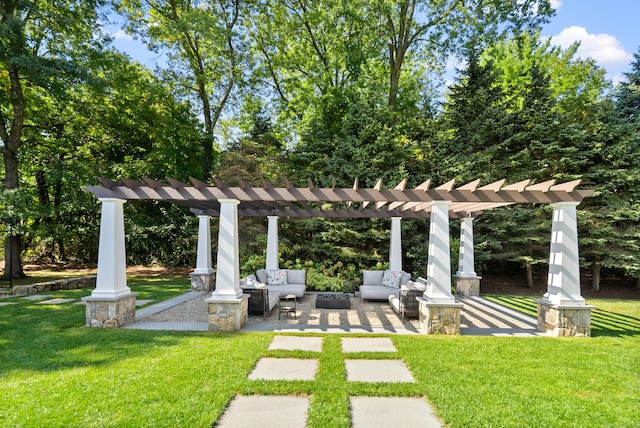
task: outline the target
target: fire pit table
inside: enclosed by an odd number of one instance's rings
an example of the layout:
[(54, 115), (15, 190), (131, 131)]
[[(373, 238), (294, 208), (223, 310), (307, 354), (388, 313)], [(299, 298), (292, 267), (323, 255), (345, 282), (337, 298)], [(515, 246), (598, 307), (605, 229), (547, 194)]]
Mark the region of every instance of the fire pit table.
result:
[(316, 308), (329, 309), (351, 309), (351, 295), (347, 293), (319, 293), (316, 297)]

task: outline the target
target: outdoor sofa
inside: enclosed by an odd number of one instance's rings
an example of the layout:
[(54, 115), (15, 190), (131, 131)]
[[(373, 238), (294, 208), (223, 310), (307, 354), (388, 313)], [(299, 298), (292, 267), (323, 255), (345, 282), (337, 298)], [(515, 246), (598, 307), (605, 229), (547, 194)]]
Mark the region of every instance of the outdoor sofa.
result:
[(273, 309), (278, 304), (280, 297), (289, 294), (293, 295), (298, 299), (302, 298), (306, 291), (306, 270), (280, 269), (259, 269), (255, 275), (250, 275), (240, 280), (240, 286), (244, 293), (250, 295), (249, 304), (249, 313), (260, 313), (265, 315)]
[(359, 288), (362, 299), (369, 300), (374, 300), (387, 301), (390, 295), (398, 295), (399, 290), (401, 285), (405, 284), (411, 279), (411, 275), (405, 271), (377, 270), (363, 270), (363, 279), (362, 284)]
[(419, 315), (419, 303), (418, 299), (425, 293), (427, 281), (420, 277), (417, 282), (409, 281), (405, 284), (401, 285), (398, 294), (394, 294), (389, 296), (388, 300), (394, 311), (400, 315), (403, 322), (404, 322), (405, 318), (417, 318)]

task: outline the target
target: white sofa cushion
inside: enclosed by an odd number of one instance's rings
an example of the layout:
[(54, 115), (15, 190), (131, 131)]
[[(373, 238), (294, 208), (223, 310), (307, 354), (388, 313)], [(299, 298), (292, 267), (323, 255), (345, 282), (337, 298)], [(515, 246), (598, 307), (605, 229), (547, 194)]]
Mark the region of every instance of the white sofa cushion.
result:
[(306, 270), (303, 269), (299, 270), (298, 270), (291, 269), (287, 270), (287, 283), (290, 284), (306, 284)]
[(258, 269), (256, 273), (257, 280), (262, 283), (267, 283), (267, 273), (266, 269)]
[(403, 291), (417, 290), (422, 291), (426, 291), (426, 284), (421, 283), (412, 281), (407, 281), (406, 283), (401, 285), (400, 288)]
[(363, 285), (359, 287), (360, 294), (363, 299), (372, 300), (381, 300), (386, 301), (392, 295), (398, 295), (400, 289), (379, 285)]
[(363, 285), (376, 285), (381, 286), (382, 282), (384, 271), (380, 270), (363, 270)]

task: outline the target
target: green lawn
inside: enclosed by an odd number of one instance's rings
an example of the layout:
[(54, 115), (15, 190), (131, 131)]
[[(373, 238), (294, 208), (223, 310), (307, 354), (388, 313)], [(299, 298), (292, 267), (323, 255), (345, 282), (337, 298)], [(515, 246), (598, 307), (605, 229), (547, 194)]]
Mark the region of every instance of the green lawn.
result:
[[(540, 338), (412, 336), (390, 335), (402, 358), (417, 380), (417, 384), (383, 384), (349, 383), (345, 381), (344, 355), (340, 351), (340, 335), (323, 335), (323, 353), (266, 350), (274, 333), (222, 334), (191, 332), (92, 329), (84, 327), (84, 307), (76, 305), (38, 305), (22, 299), (9, 299), (19, 303), (0, 308), (0, 426), (39, 427), (210, 427), (236, 394), (305, 395), (310, 397), (309, 427), (350, 427), (348, 397), (356, 395), (395, 396), (426, 396), (447, 427), (636, 427), (640, 418), (640, 320), (638, 316), (640, 302), (588, 302), (602, 308), (594, 314), (594, 338)], [(248, 381), (247, 376), (262, 356), (320, 358), (320, 369), (315, 381)], [(188, 280), (173, 278), (156, 281), (151, 278), (130, 278), (129, 285), (145, 299), (167, 298), (187, 290)], [(513, 306), (531, 307), (531, 302), (518, 296), (499, 297)], [(55, 297), (79, 297), (89, 294), (89, 289), (54, 292)], [(398, 358), (397, 354), (349, 354), (348, 358)]]

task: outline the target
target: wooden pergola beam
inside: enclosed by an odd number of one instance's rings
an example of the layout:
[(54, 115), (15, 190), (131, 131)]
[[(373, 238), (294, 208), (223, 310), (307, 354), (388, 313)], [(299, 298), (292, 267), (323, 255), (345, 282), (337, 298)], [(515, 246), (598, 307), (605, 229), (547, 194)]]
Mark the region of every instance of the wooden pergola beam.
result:
[[(317, 188), (309, 181), (307, 188), (296, 188), (288, 180), (285, 187), (274, 187), (263, 179), (260, 187), (255, 187), (238, 178), (239, 186), (232, 186), (214, 177), (215, 187), (191, 177), (190, 184), (168, 178), (166, 184), (143, 177), (141, 182), (123, 178), (118, 182), (98, 177), (101, 186), (90, 186), (85, 188), (99, 198), (114, 198), (128, 200), (160, 200), (186, 207), (196, 212), (219, 214), (219, 199), (235, 199), (240, 201), (238, 215), (249, 216), (275, 215), (293, 217), (383, 218), (387, 217), (426, 218), (430, 216), (433, 201), (450, 201), (449, 210), (450, 217), (463, 217), (491, 209), (514, 204), (545, 204), (561, 202), (579, 202), (593, 194), (593, 190), (576, 190), (580, 180), (557, 184), (552, 180), (531, 185), (531, 179), (505, 186), (505, 179), (480, 187), (480, 180), (476, 180), (456, 188), (454, 179), (432, 190), (430, 179), (413, 189), (406, 189), (407, 179), (403, 180), (392, 189), (384, 189), (380, 179), (373, 188), (362, 188), (356, 179), (352, 188)], [(324, 204), (334, 204), (333, 209), (321, 209)], [(360, 208), (354, 208), (357, 201)]]

